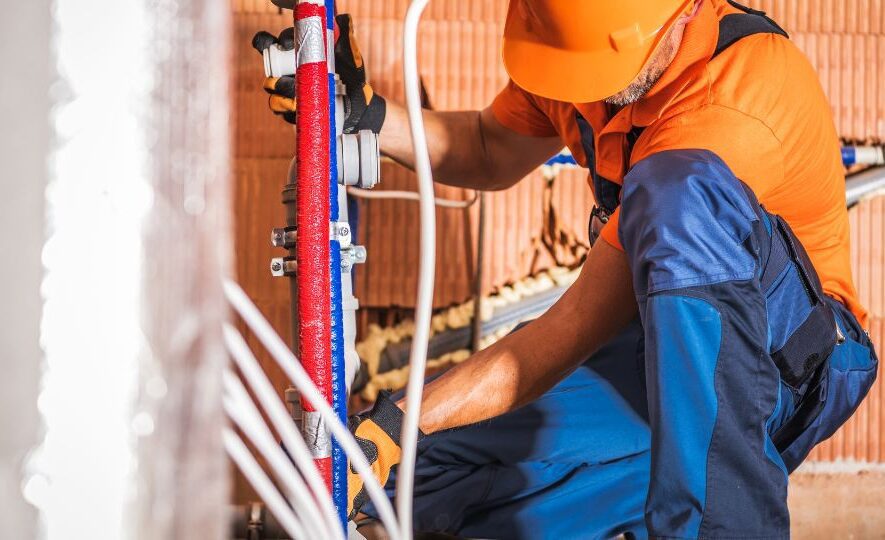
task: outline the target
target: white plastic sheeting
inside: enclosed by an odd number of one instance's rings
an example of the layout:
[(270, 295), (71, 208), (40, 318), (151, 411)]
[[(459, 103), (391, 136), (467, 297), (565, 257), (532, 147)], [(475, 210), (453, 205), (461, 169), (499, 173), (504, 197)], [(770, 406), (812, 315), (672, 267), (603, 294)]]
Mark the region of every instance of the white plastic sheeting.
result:
[[(50, 73), (49, 48), (50, 0), (31, 0), (27, 2), (5, 3), (0, 21), (0, 63), (3, 67), (3, 81), (0, 85), (0, 117), (4, 120), (0, 133), (0, 194), (0, 252), (4, 255), (0, 268), (0, 359), (0, 487), (0, 520), (3, 538), (30, 539), (36, 536), (37, 511), (25, 501), (22, 491), (23, 463), (39, 436), (39, 418), (36, 401), (42, 353), (39, 346), (39, 330), (42, 302), (39, 291), (42, 278), (41, 251), (44, 239), (43, 222), (46, 181), (46, 156), (49, 144), (48, 110), (49, 104), (48, 92)], [(14, 44), (27, 44), (27, 54)]]
[(154, 362), (143, 364), (138, 417), (152, 418), (156, 427), (151, 437), (144, 437), (139, 444), (139, 489), (137, 530), (142, 539), (188, 538), (215, 539), (228, 537), (228, 467), (219, 429), (225, 422), (221, 402), (221, 371), (228, 361), (221, 328), (228, 315), (220, 277), (229, 273), (232, 241), (228, 195), (230, 134), (229, 79), (229, 4), (212, 0), (143, 0), (150, 7), (151, 49), (156, 77), (150, 103), (151, 169), (154, 203), (145, 232), (144, 326)]
[(224, 538), (226, 531), (227, 467), (222, 448), (221, 370), (226, 361), (220, 330), (226, 312), (219, 278), (228, 265), (227, 177), (228, 173), (228, 4), (207, 0), (57, 0), (54, 15), (54, 45), (59, 76), (52, 88), (54, 145), (47, 196), (48, 237), (43, 251), (45, 304), (41, 338), (45, 353), (45, 370), (39, 404), (46, 428), (43, 444), (34, 454), (23, 494), (40, 509), (44, 537), (106, 539)]

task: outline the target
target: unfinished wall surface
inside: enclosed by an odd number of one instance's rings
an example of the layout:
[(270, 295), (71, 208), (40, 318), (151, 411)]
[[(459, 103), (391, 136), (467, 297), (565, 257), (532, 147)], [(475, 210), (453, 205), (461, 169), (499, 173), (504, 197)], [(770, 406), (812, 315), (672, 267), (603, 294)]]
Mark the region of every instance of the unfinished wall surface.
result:
[[(260, 59), (249, 44), (254, 33), (262, 28), (275, 32), (291, 24), (289, 12), (282, 14), (266, 0), (232, 0), (235, 13), (236, 110), (235, 187), (237, 270), (241, 282), (284, 336), (288, 336), (288, 289), (284, 280), (269, 278), (268, 259), (279, 254), (268, 242), (270, 228), (284, 222), (279, 195), (294, 146), (293, 130), (267, 112)], [(752, 6), (766, 10), (787, 29), (817, 69), (832, 104), (837, 127), (843, 137), (856, 140), (885, 139), (885, 12), (882, 0), (768, 0), (751, 2)], [(439, 109), (484, 108), (507, 79), (499, 59), (499, 43), (507, 0), (480, 0), (473, 2), (431, 1), (421, 27), (419, 63), (432, 107)], [(357, 272), (357, 295), (364, 307), (412, 306), (416, 289), (417, 233), (417, 206), (412, 202), (372, 201), (360, 203), (360, 238), (369, 250), (369, 262)], [(554, 264), (542, 236), (545, 182), (536, 172), (514, 188), (488, 197), (483, 290), (487, 291)], [(379, 93), (395, 101), (402, 99), (400, 27), (409, 0), (340, 0), (339, 12), (352, 12), (372, 83)], [(852, 252), (856, 282), (864, 303), (871, 311), (871, 335), (882, 357), (885, 334), (885, 198), (864, 202), (851, 211)], [(439, 209), (436, 307), (468, 300), (474, 268), (477, 208), (468, 211)], [(861, 410), (839, 434), (815, 451), (814, 459), (852, 459), (876, 462), (885, 460), (881, 447), (885, 424), (882, 386), (877, 384)], [(572, 171), (560, 175), (554, 183), (551, 200), (564, 235), (584, 240), (591, 197), (582, 172)], [(381, 189), (415, 189), (415, 176), (394, 164), (383, 164)], [(463, 190), (437, 187), (437, 195), (457, 199), (470, 198)], [(575, 262), (576, 254), (561, 254), (559, 263)]]

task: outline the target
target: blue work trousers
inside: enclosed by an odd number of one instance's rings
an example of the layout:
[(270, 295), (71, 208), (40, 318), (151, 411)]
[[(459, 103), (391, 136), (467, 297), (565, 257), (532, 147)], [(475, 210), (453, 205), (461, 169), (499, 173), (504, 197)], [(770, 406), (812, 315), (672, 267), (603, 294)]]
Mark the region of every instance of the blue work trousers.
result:
[(492, 420), (428, 436), (420, 445), (416, 471), (414, 514), (415, 529), (479, 538), (525, 539), (610, 538), (620, 534), (640, 538), (789, 538), (789, 519), (786, 502), (788, 477), (817, 443), (830, 436), (854, 412), (876, 378), (877, 359), (869, 340), (852, 314), (837, 301), (825, 295), (803, 248), (784, 220), (763, 210), (751, 192), (717, 156), (703, 150), (660, 152), (636, 164), (624, 180), (619, 233), (630, 263), (640, 318), (563, 381), (533, 403)]

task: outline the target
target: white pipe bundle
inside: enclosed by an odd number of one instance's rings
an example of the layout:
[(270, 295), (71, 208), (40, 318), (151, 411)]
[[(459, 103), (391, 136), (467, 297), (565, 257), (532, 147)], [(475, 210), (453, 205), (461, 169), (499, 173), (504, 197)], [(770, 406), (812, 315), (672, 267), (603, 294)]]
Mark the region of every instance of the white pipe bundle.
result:
[[(346, 426), (342, 424), (333, 410), (310, 379), (298, 360), (248, 297), (236, 283), (226, 281), (225, 292), (230, 303), (289, 378), (292, 383), (316, 409), (347, 455), (351, 465), (363, 478), (370, 499), (377, 509), (381, 521), (391, 540), (401, 540), (398, 523), (389, 500), (375, 477), (365, 456)], [(270, 415), (280, 420), (278, 428), (288, 449), (297, 455), (305, 442), (284, 426), (291, 423), (291, 417), (287, 420), (280, 418), (280, 411), (285, 409), (279, 397), (270, 386), (248, 347), (236, 331), (229, 327), (225, 330), (225, 339), (244, 376)], [(316, 473), (315, 465), (296, 458), (295, 466), (301, 474)], [(323, 488), (319, 494), (314, 490), (310, 492), (318, 499), (327, 499), (331, 505), (330, 495)], [(344, 534), (338, 526), (339, 531), (338, 538)], [(314, 519), (321, 519), (317, 512)]]

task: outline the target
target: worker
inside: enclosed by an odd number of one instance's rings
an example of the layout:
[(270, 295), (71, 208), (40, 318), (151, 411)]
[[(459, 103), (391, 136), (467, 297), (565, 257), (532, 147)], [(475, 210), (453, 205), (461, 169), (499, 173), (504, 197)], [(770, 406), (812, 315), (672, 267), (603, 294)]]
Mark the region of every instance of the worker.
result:
[[(878, 361), (864, 328), (867, 318), (852, 282), (843, 168), (831, 111), (813, 68), (783, 30), (763, 14), (726, 0), (511, 0), (504, 29), (503, 62), (511, 80), (484, 111), (423, 111), (435, 180), (445, 184), (489, 191), (509, 188), (565, 145), (586, 170), (596, 203), (588, 229), (594, 244), (576, 281), (546, 313), (427, 384), (420, 407), (420, 440), (415, 483), (414, 522), (417, 529), (488, 538), (606, 538), (611, 536), (674, 538), (789, 538), (788, 476), (819, 442), (831, 436), (854, 412), (875, 380)], [(346, 130), (369, 129), (379, 133), (382, 152), (409, 168), (414, 165), (405, 109), (371, 91), (349, 17), (340, 14), (335, 63), (348, 91)], [(381, 396), (372, 410), (351, 418), (351, 427), (379, 478), (391, 488), (400, 453), (402, 410), (419, 405)], [(291, 81), (268, 80), (272, 109), (295, 121)], [(373, 514), (358, 475), (350, 475), (352, 510)], [(263, 33), (255, 39), (259, 49), (276, 40)]]

